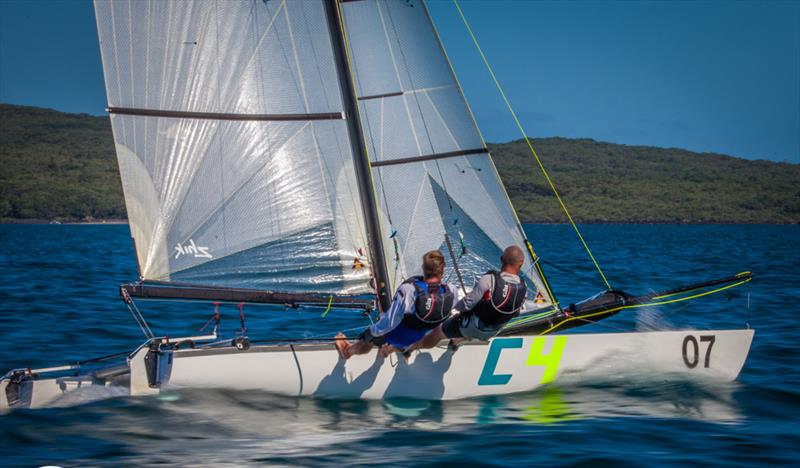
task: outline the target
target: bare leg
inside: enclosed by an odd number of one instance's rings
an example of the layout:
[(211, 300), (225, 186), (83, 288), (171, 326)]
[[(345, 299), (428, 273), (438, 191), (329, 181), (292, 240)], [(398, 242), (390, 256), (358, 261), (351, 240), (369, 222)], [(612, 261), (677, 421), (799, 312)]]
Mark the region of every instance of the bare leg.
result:
[(336, 335), (335, 345), (341, 357), (346, 360), (355, 355), (365, 354), (371, 350), (373, 346), (372, 344), (360, 340), (353, 343), (347, 340), (345, 335), (341, 332)]
[(368, 353), (374, 346), (370, 343), (365, 342), (360, 340), (350, 345), (347, 358), (348, 358), (354, 355), (359, 355)]

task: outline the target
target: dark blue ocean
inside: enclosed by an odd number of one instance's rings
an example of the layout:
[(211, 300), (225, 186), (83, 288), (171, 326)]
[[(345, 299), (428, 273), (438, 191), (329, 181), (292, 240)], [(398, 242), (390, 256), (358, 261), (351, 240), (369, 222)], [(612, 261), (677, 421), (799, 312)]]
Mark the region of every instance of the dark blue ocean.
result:
[[(445, 402), (409, 401), (336, 401), (279, 397), (257, 392), (209, 391), (170, 392), (154, 397), (126, 397), (106, 388), (87, 396), (89, 402), (74, 406), (34, 410), (15, 410), (0, 417), (0, 466), (60, 465), (64, 466), (177, 464), (181, 465), (324, 464), (368, 464), (421, 465), (450, 463), (500, 465), (580, 465), (584, 464), (645, 465), (797, 463), (800, 435), (800, 226), (584, 225), (583, 232), (613, 286), (635, 294), (752, 270), (756, 279), (733, 293), (659, 309), (628, 312), (574, 332), (687, 328), (710, 329), (752, 327), (756, 330), (752, 351), (737, 382), (719, 385), (625, 380), (613, 377), (576, 386), (554, 386), (526, 394)], [(0, 370), (50, 365), (132, 349), (144, 339), (118, 295), (118, 285), (137, 277), (127, 225), (0, 225)], [(575, 302), (602, 289), (599, 277), (568, 225), (532, 225), (527, 227), (561, 303)], [(366, 325), (366, 320), (348, 312), (332, 312), (323, 318), (319, 311), (246, 306), (250, 338), (310, 336)], [(211, 305), (144, 303), (142, 310), (156, 334), (183, 335), (196, 332), (212, 313)], [(231, 337), (238, 327), (237, 311), (223, 307), (223, 332)]]

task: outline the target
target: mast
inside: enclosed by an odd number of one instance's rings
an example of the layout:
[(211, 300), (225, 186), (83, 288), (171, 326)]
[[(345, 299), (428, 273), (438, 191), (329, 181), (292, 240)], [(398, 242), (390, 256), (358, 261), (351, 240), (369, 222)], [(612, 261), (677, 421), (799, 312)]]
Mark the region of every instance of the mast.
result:
[(388, 310), (391, 296), (388, 283), (388, 277), (380, 228), (380, 224), (372, 175), (364, 140), (364, 133), (358, 113), (358, 107), (354, 86), (354, 79), (350, 69), (344, 30), (339, 8), (339, 0), (325, 0), (325, 8), (336, 62), (350, 140), (354, 159), (354, 164), (366, 227), (372, 270), (376, 284), (378, 302), (382, 311)]

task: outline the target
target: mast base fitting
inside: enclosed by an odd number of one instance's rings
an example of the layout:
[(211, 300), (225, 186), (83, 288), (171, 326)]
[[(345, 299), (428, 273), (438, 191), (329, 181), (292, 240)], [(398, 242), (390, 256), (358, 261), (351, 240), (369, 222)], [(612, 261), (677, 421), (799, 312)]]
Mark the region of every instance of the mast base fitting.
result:
[(232, 346), (241, 351), (248, 350), (251, 344), (249, 338), (245, 337), (238, 337), (233, 339), (231, 343)]

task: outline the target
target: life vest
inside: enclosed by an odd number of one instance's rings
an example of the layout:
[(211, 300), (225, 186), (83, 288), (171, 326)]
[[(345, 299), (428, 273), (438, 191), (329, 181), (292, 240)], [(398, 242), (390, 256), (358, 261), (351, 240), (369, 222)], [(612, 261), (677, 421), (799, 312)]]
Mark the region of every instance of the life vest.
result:
[(506, 281), (502, 278), (501, 274), (491, 269), (487, 274), (492, 274), (494, 278), (494, 285), (493, 290), (486, 292), (483, 297), (471, 310), (483, 322), (490, 325), (495, 325), (502, 324), (507, 322), (517, 315), (524, 304), (527, 292), (527, 287), (524, 281), (520, 278), (520, 284), (513, 284)]
[(422, 277), (412, 277), (404, 283), (413, 284), (416, 292), (415, 310), (415, 314), (405, 314), (401, 323), (410, 328), (417, 330), (429, 330), (434, 328), (450, 316), (451, 311), (454, 304), (454, 295), (448, 287), (444, 284), (429, 284), (424, 281)]

